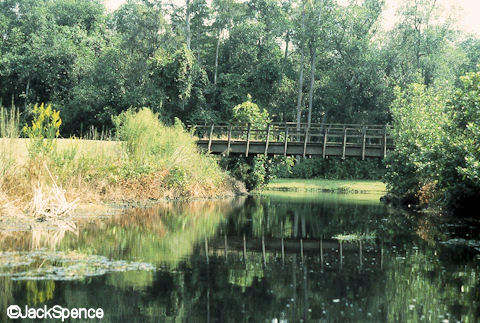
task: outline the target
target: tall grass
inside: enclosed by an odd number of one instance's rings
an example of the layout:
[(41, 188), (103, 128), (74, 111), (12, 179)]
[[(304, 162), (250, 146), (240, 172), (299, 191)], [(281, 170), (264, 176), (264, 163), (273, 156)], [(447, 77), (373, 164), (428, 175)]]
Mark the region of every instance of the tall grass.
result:
[(18, 138), (20, 134), (19, 118), (20, 114), (18, 110), (14, 107), (10, 109), (7, 109), (0, 105), (0, 138)]
[(168, 127), (161, 123), (157, 115), (147, 108), (143, 108), (138, 113), (131, 110), (124, 112), (113, 119), (117, 130), (118, 139), (122, 141), (127, 167), (135, 164), (133, 171), (139, 173), (163, 172), (163, 188), (175, 190), (176, 194), (198, 196), (220, 193), (225, 176), (215, 160), (210, 156), (200, 153), (191, 133), (186, 132), (181, 122), (177, 119), (174, 126)]
[(7, 109), (0, 105), (0, 179), (8, 172), (12, 170), (15, 165), (15, 148), (11, 144), (11, 139), (18, 138), (20, 129), (19, 122), (19, 112), (17, 108)]
[(11, 137), (1, 139), (0, 154), (0, 185), (1, 205), (12, 200), (17, 208), (38, 218), (51, 218), (49, 211), (57, 210), (58, 215), (63, 215), (72, 209), (72, 201), (82, 202), (140, 200), (185, 197), (209, 197), (231, 194), (231, 183), (214, 158), (200, 152), (191, 133), (187, 132), (178, 120), (174, 126), (168, 127), (159, 122), (158, 115), (145, 108), (137, 112), (129, 110), (113, 118), (116, 128), (116, 140), (111, 141), (68, 139), (53, 139), (55, 143), (50, 150), (31, 151), (35, 146), (27, 144), (30, 139), (19, 139), (18, 112), (11, 113), (1, 110), (4, 133)]

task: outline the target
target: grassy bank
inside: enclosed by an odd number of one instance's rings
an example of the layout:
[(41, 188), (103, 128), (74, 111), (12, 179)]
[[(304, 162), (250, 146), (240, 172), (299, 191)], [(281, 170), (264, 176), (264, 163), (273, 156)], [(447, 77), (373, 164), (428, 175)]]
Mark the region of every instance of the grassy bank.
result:
[(381, 181), (361, 180), (337, 180), (315, 179), (276, 179), (267, 185), (263, 190), (285, 191), (289, 191), (312, 192), (316, 191), (329, 192), (358, 193), (380, 194), (382, 195), (386, 193), (386, 187)]
[[(96, 141), (73, 139), (57, 139), (60, 124), (57, 113), (42, 106), (38, 108), (32, 125), (24, 128), (29, 138), (18, 138), (19, 132), (12, 131), (8, 138), (0, 138), (0, 226), (4, 223), (24, 222), (30, 219), (30, 225), (37, 223), (51, 223), (67, 216), (78, 204), (105, 202), (118, 202), (122, 203), (143, 200), (155, 200), (181, 198), (203, 198), (233, 195), (234, 184), (226, 173), (221, 170), (215, 159), (199, 151), (191, 134), (186, 131), (180, 123), (169, 127), (165, 126), (158, 120), (158, 116), (147, 109), (126, 112), (114, 118), (117, 134), (116, 141)], [(18, 128), (14, 120), (7, 121), (10, 129)]]

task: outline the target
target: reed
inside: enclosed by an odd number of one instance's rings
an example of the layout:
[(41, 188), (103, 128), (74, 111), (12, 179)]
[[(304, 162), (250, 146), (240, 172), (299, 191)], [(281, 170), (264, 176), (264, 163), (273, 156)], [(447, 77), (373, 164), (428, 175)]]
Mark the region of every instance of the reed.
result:
[(10, 109), (0, 106), (0, 138), (18, 138), (20, 134), (20, 114), (18, 109), (14, 107)]

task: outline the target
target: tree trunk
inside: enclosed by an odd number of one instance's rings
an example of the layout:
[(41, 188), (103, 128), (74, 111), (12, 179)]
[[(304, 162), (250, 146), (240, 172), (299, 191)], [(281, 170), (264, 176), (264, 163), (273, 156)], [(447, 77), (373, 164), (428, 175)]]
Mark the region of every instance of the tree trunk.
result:
[[(309, 128), (311, 124), (311, 118), (313, 106), (313, 93), (314, 89), (315, 73), (316, 51), (317, 47), (316, 40), (316, 36), (313, 36), (312, 40), (310, 44), (311, 64), (310, 80), (309, 97), (308, 109), (307, 128)], [(320, 7), (318, 18), (318, 24), (321, 21), (322, 7)]]
[(30, 79), (28, 79), (25, 92), (24, 110), (25, 111), (27, 111), (28, 103), (28, 99), (30, 87)]
[(301, 115), (301, 107), (303, 91), (303, 68), (305, 55), (304, 50), (304, 40), (305, 34), (304, 36), (305, 28), (305, 14), (304, 1), (302, 1), (302, 29), (301, 50), (301, 59), (300, 63), (299, 82), (297, 101), (296, 111), (297, 115), (297, 119), (296, 121), (297, 125), (297, 129), (298, 133), (300, 131)]
[(299, 83), (297, 101), (296, 110), (297, 116), (296, 120), (297, 124), (297, 131), (300, 131), (301, 115), (301, 107), (303, 91), (303, 75), (304, 55), (304, 51), (302, 47), (301, 52), (300, 70), (299, 75)]
[(316, 54), (316, 50), (315, 41), (313, 41), (313, 43), (310, 52), (311, 50), (311, 62), (310, 81), (309, 96), (308, 109), (307, 128), (309, 128), (311, 123), (312, 108), (313, 102), (314, 80), (315, 82), (315, 68)]
[(187, 47), (190, 51), (191, 47), (191, 41), (190, 22), (190, 0), (186, 0), (186, 39)]
[(217, 41), (216, 49), (215, 60), (214, 77), (214, 85), (218, 84), (217, 83), (218, 64), (219, 51), (220, 43), (220, 38), (221, 32), (219, 28), (218, 32)]

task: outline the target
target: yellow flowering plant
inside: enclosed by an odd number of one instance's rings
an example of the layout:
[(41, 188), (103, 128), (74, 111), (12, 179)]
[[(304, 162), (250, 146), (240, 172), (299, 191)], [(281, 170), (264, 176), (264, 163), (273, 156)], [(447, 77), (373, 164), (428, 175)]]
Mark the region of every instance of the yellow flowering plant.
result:
[(44, 103), (40, 104), (35, 104), (32, 111), (33, 119), (30, 126), (26, 124), (23, 129), (23, 133), (28, 136), (31, 140), (28, 150), (30, 155), (44, 154), (44, 155), (52, 153), (55, 149), (55, 140), (59, 135), (59, 129), (62, 123), (60, 116), (60, 112), (53, 109), (50, 104), (45, 107)]

